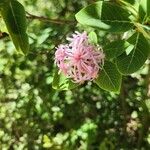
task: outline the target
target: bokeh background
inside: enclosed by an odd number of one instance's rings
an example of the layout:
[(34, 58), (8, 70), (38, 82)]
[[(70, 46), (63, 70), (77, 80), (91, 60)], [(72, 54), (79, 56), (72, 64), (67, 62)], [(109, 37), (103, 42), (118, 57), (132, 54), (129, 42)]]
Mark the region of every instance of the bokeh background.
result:
[[(23, 56), (17, 53), (13, 45), (8, 36), (4, 37), (0, 39), (0, 150), (40, 150), (44, 149), (55, 150), (141, 150), (146, 150), (150, 149), (150, 100), (148, 96), (148, 89), (150, 73), (149, 68), (149, 60), (140, 71), (130, 76), (124, 77), (120, 95), (102, 90), (92, 82), (88, 82), (73, 90), (67, 91), (57, 91), (52, 88), (52, 83), (55, 66), (54, 61), (55, 46), (66, 41), (66, 36), (68, 36), (77, 30), (81, 31), (85, 30), (90, 31), (94, 29), (84, 26), (78, 25), (75, 20), (74, 15), (82, 8), (95, 1), (93, 0), (20, 0), (19, 2), (23, 4), (27, 12), (28, 20), (28, 32), (30, 39), (30, 51), (27, 56)], [(98, 36), (99, 43), (103, 46), (103, 44), (121, 38), (122, 35), (117, 35), (104, 32), (99, 30), (95, 30)], [(44, 16), (50, 18), (50, 20), (39, 18), (36, 19), (28, 13), (38, 16)], [(0, 27), (1, 31), (5, 31), (5, 27), (3, 22), (0, 17)], [(58, 22), (51, 22), (51, 19), (57, 19)], [(64, 20), (70, 20), (66, 23)]]

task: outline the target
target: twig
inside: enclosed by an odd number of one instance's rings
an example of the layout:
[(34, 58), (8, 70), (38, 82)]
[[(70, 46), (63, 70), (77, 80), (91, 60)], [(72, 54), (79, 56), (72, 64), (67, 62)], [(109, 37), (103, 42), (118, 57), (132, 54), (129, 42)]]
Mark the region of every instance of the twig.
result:
[[(29, 54), (33, 54), (37, 55), (42, 54), (50, 54), (52, 49), (48, 49), (44, 50), (38, 52), (40, 53), (34, 53), (33, 51), (29, 51)], [(63, 34), (62, 38), (56, 41), (54, 45), (59, 45), (66, 36), (70, 31), (70, 28), (67, 32), (63, 33)], [(54, 47), (53, 49), (55, 49)]]
[(68, 25), (73, 25), (77, 23), (75, 21), (67, 20), (53, 19), (51, 19), (47, 17), (42, 16), (38, 16), (31, 14), (27, 12), (26, 12), (28, 16), (25, 16), (29, 19), (33, 19), (31, 20), (35, 19), (46, 22), (50, 22), (51, 23), (63, 25), (63, 24)]
[(123, 129), (124, 137), (127, 138), (126, 125), (128, 121), (129, 117), (128, 116), (128, 106), (126, 100), (126, 95), (125, 84), (123, 80), (121, 87), (121, 89), (119, 97), (118, 97), (120, 102), (122, 111), (122, 115), (124, 116), (123, 125)]

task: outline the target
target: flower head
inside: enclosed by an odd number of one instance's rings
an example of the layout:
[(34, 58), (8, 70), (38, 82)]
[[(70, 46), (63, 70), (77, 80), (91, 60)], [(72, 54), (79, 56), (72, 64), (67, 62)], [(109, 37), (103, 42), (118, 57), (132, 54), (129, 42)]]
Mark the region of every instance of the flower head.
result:
[(59, 68), (61, 72), (68, 76), (69, 78), (73, 79), (74, 82), (79, 83), (83, 83), (84, 81), (91, 80), (95, 79), (98, 75), (98, 73), (102, 66), (104, 62), (104, 58), (105, 56), (101, 48), (97, 46), (95, 46), (89, 43), (87, 33), (85, 32), (81, 33), (77, 32), (74, 33), (71, 38), (67, 38), (67, 40), (71, 43), (64, 45), (59, 45), (55, 53), (55, 62)]

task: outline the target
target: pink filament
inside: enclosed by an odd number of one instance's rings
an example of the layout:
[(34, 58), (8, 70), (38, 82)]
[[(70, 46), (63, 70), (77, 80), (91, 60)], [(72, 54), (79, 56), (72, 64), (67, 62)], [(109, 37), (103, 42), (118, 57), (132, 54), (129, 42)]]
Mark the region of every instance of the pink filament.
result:
[(101, 48), (93, 45), (88, 42), (88, 37), (86, 32), (80, 33), (78, 32), (74, 32), (76, 33), (72, 35), (72, 38), (67, 38), (67, 40), (71, 43), (64, 45), (59, 45), (55, 53), (55, 62), (59, 68), (61, 72), (68, 76), (68, 78), (72, 78), (75, 83), (83, 83), (83, 82), (88, 80), (92, 80), (98, 77), (98, 73), (102, 66), (103, 65), (105, 56)]

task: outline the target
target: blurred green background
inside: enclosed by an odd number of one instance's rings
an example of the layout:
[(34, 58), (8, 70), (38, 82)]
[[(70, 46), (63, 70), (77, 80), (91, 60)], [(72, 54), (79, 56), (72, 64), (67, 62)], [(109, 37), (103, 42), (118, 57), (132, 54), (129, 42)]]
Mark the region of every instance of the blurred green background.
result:
[[(74, 16), (80, 9), (95, 1), (93, 0), (20, 0), (28, 13), (39, 16), (44, 16), (51, 19), (66, 20), (70, 20), (75, 22), (75, 24), (69, 23), (64, 23), (60, 24), (47, 22), (42, 19), (28, 19), (28, 32), (30, 39), (30, 51), (27, 56), (23, 56), (17, 53), (9, 37), (1, 38), (0, 41), (0, 150), (40, 150), (44, 149), (55, 150), (139, 150), (137, 149), (146, 150), (150, 149), (150, 102), (147, 95), (149, 80), (149, 60), (140, 71), (130, 76), (124, 78), (120, 95), (104, 91), (100, 89), (92, 82), (88, 82), (73, 90), (59, 92), (51, 88), (52, 84), (54, 69), (54, 57), (55, 47), (59, 44), (65, 42), (65, 37), (77, 30), (82, 31), (84, 30), (89, 31), (93, 29), (76, 24)], [(119, 39), (120, 35), (111, 34), (100, 31), (95, 31), (98, 35), (100, 44)], [(1, 31), (5, 31), (5, 27), (0, 17), (0, 26)]]

